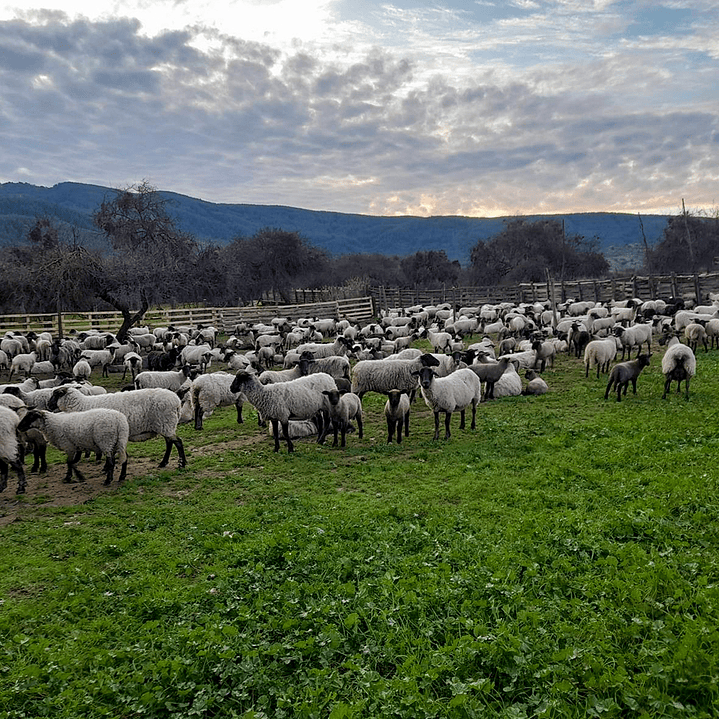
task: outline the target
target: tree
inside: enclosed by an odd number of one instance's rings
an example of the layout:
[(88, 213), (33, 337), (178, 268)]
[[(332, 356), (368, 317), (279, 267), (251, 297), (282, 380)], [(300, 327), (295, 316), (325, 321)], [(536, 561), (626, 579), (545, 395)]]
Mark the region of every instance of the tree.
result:
[(402, 259), (400, 265), (409, 286), (417, 286), (430, 289), (444, 285), (442, 284), (453, 286), (458, 280), (461, 270), (458, 262), (450, 262), (444, 250), (430, 250), (428, 251), (419, 251)]
[(184, 281), (191, 268), (198, 245), (193, 237), (178, 230), (167, 210), (167, 201), (149, 183), (143, 182), (138, 185), (117, 192), (114, 197), (103, 201), (93, 217), (94, 224), (104, 232), (113, 250), (94, 274), (94, 290), (96, 295), (123, 314), (123, 323), (118, 333), (118, 339), (122, 340), (131, 326), (141, 321), (151, 304), (175, 303), (187, 294)]
[(608, 273), (609, 265), (603, 254), (597, 251), (597, 241), (587, 241), (579, 235), (566, 236), (561, 221), (550, 219), (543, 219), (532, 222), (521, 219), (508, 221), (501, 232), (486, 242), (480, 241), (471, 249), (469, 276), (476, 284), (497, 284), (503, 282), (539, 282), (544, 279), (546, 270), (560, 279), (571, 279), (585, 276), (596, 277)]
[(714, 265), (714, 258), (719, 256), (719, 209), (707, 214), (693, 214), (685, 210), (679, 215), (669, 218), (665, 227), (662, 241), (649, 253), (649, 261), (653, 271), (661, 273), (683, 272), (690, 273), (710, 270)]

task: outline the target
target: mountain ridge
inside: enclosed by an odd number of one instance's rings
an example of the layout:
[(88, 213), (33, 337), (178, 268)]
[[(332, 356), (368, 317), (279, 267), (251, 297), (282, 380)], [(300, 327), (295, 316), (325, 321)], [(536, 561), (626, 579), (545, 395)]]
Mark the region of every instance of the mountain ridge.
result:
[[(160, 189), (159, 194), (168, 201), (167, 211), (175, 220), (179, 229), (194, 235), (201, 241), (223, 245), (239, 235), (252, 236), (260, 229), (268, 227), (297, 232), (311, 243), (335, 255), (362, 253), (406, 256), (421, 250), (444, 250), (450, 260), (458, 260), (464, 267), (468, 264), (471, 250), (478, 240), (486, 241), (503, 230), (506, 222), (517, 219), (532, 221), (545, 218), (563, 221), (568, 235), (579, 235), (589, 240), (595, 238), (614, 270), (631, 269), (642, 265), (645, 249), (638, 215), (626, 213), (571, 213), (483, 218), (460, 216), (380, 216), (304, 209), (281, 205), (262, 205), (243, 203), (216, 203)], [(110, 198), (117, 189), (93, 184), (65, 182), (48, 187), (26, 183), (0, 183), (0, 246), (14, 244), (23, 238), (38, 216), (54, 217), (59, 224), (75, 227), (81, 239), (91, 246), (102, 247), (105, 239), (92, 224), (92, 215), (104, 198)], [(649, 246), (661, 240), (668, 215), (642, 215), (641, 219)]]

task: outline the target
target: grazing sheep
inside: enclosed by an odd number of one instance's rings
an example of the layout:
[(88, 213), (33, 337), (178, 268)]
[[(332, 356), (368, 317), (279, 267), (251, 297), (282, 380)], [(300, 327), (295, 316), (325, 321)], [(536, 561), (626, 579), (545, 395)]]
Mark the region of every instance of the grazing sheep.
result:
[(72, 373), (73, 377), (77, 380), (89, 380), (92, 372), (92, 369), (89, 363), (85, 359), (81, 359), (72, 367)]
[(216, 408), (234, 405), (236, 409), (238, 425), (243, 422), (242, 411), (244, 398), (241, 393), (232, 392), (230, 388), (236, 375), (223, 372), (215, 372), (208, 374), (200, 375), (194, 379), (187, 393), (193, 412), (195, 430), (203, 430), (203, 419), (211, 416)]
[(107, 408), (119, 410), (127, 417), (129, 425), (129, 442), (141, 442), (161, 435), (165, 440), (166, 450), (159, 467), (167, 466), (173, 445), (177, 448), (180, 468), (186, 466), (186, 458), (182, 441), (177, 435), (177, 427), (180, 415), (181, 402), (177, 394), (167, 389), (161, 388), (140, 389), (130, 392), (120, 392), (86, 396), (77, 387), (69, 386), (56, 387), (46, 409), (51, 411), (78, 412), (96, 408)]
[(272, 423), (275, 444), (274, 451), (278, 453), (280, 446), (279, 426), (282, 426), (282, 435), (287, 444), (288, 453), (295, 450), (288, 432), (288, 424), (291, 419), (303, 420), (318, 417), (318, 429), (320, 438), (323, 432), (324, 424), (320, 419), (325, 411), (325, 403), (322, 391), (336, 389), (336, 384), (331, 376), (321, 373), (302, 377), (286, 382), (262, 385), (256, 375), (246, 370), (238, 370), (229, 390), (234, 393), (242, 393), (264, 419)]
[(533, 370), (527, 370), (525, 376), (528, 381), (528, 384), (521, 394), (535, 396), (542, 395), (548, 392), (548, 386), (545, 380)]
[(362, 411), (362, 404), (360, 399), (357, 395), (350, 393), (341, 394), (339, 390), (325, 390), (321, 393), (326, 397), (326, 404), (329, 420), (322, 437), (320, 443), (324, 442), (331, 426), (334, 435), (333, 448), (338, 442), (338, 430), (341, 434), (341, 447), (346, 447), (346, 435), (352, 419), (356, 420), (358, 428), (358, 438), (363, 438)]
[[(691, 378), (696, 374), (696, 358), (690, 347), (681, 344), (678, 337), (674, 336), (666, 341), (667, 348), (662, 360), (662, 372), (665, 378), (664, 391), (661, 399), (665, 399), (671, 388), (672, 381), (677, 381), (677, 392), (680, 393), (681, 381), (685, 382), (685, 397), (689, 399), (689, 387)], [(659, 343), (663, 344), (666, 338), (661, 338)]]
[(591, 341), (586, 345), (584, 353), (585, 377), (588, 377), (589, 370), (595, 363), (597, 368), (597, 378), (599, 378), (600, 369), (602, 373), (608, 372), (611, 362), (616, 358), (617, 350), (617, 341), (615, 337)]
[(459, 429), (465, 429), (465, 409), (471, 405), (472, 411), (471, 430), (476, 428), (476, 408), (481, 398), (481, 384), (477, 375), (469, 368), (459, 369), (447, 377), (437, 377), (434, 367), (423, 367), (415, 373), (419, 380), (420, 389), (425, 402), (434, 412), (435, 424), (434, 440), (439, 439), (439, 412), (445, 412), (445, 440), (450, 438), (450, 423), (452, 412), (460, 411), (461, 419)]
[(607, 399), (613, 385), (616, 389), (617, 393), (617, 402), (621, 401), (622, 390), (626, 397), (626, 395), (629, 383), (631, 382), (633, 388), (633, 392), (636, 396), (636, 384), (639, 376), (644, 367), (649, 366), (650, 362), (650, 355), (646, 354), (640, 354), (636, 359), (629, 361), (616, 364), (612, 369), (605, 393), (605, 400)]
[(18, 429), (25, 432), (31, 429), (38, 429), (50, 443), (67, 454), (67, 473), (62, 481), (71, 483), (73, 472), (81, 483), (85, 478), (76, 466), (83, 452), (95, 452), (104, 455), (106, 459), (104, 471), (106, 475), (104, 484), (108, 485), (112, 482), (115, 464), (119, 462), (121, 467), (119, 481), (123, 481), (126, 475), (127, 463), (126, 448), (129, 436), (129, 427), (127, 417), (121, 412), (113, 409), (99, 408), (71, 414), (55, 413), (44, 410), (30, 409), (20, 421)]
[(438, 367), (440, 363), (438, 359), (430, 354), (424, 354), (415, 359), (396, 359), (392, 357), (385, 360), (364, 360), (357, 362), (352, 371), (352, 392), (361, 398), (369, 391), (386, 394), (394, 388), (410, 393), (410, 402), (413, 399), (417, 384), (417, 375), (413, 373), (425, 366)]
[(7, 486), (10, 466), (16, 472), (18, 479), (16, 494), (23, 494), (26, 489), (26, 480), (23, 466), (20, 457), (20, 448), (17, 435), (20, 418), (13, 410), (0, 404), (0, 492), (4, 491)]
[(391, 443), (396, 429), (397, 439), (397, 444), (401, 443), (403, 428), (405, 437), (409, 436), (410, 402), (408, 395), (404, 392), (399, 390), (394, 389), (387, 392), (388, 398), (384, 408), (384, 412), (387, 423), (388, 435), (387, 443)]

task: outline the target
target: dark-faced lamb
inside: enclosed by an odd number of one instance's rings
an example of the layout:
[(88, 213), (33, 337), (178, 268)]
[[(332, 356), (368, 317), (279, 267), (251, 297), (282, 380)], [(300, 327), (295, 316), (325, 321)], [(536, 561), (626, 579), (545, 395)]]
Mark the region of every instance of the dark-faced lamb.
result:
[(447, 377), (437, 377), (433, 367), (422, 367), (416, 374), (421, 392), (426, 404), (434, 412), (435, 426), (434, 440), (439, 439), (439, 413), (445, 413), (445, 440), (450, 438), (450, 422), (452, 413), (456, 411), (460, 412), (461, 419), (459, 429), (465, 429), (465, 409), (471, 405), (472, 411), (471, 430), (476, 428), (476, 408), (481, 398), (481, 385), (478, 376), (469, 368), (459, 369)]
[(328, 375), (320, 373), (274, 384), (262, 385), (255, 374), (246, 370), (238, 370), (230, 387), (233, 393), (242, 393), (264, 419), (272, 423), (275, 444), (274, 451), (280, 451), (280, 425), (282, 429), (282, 436), (287, 444), (288, 453), (294, 451), (294, 446), (288, 434), (288, 424), (291, 419), (301, 420), (318, 418), (318, 430), (321, 437), (325, 423), (320, 419), (325, 411), (325, 403), (322, 391), (337, 389), (334, 380)]
[(387, 443), (391, 443), (396, 430), (397, 444), (401, 443), (403, 429), (405, 437), (409, 436), (410, 403), (408, 395), (403, 391), (392, 389), (387, 393), (388, 398), (384, 408), (384, 412), (387, 423), (388, 437)]
[(38, 429), (52, 445), (65, 452), (67, 457), (67, 473), (62, 481), (71, 483), (73, 472), (79, 481), (84, 482), (85, 478), (76, 466), (83, 452), (95, 452), (105, 456), (105, 486), (112, 482), (115, 466), (119, 463), (121, 467), (119, 481), (125, 480), (127, 465), (126, 448), (129, 436), (129, 425), (126, 416), (120, 411), (104, 408), (98, 408), (77, 413), (67, 414), (30, 409), (20, 421), (18, 428), (22, 433), (32, 429)]
[(468, 368), (475, 373), (479, 380), (485, 383), (484, 394), (484, 400), (495, 399), (494, 390), (495, 384), (498, 382), (509, 366), (514, 355), (501, 357), (498, 362), (489, 361), (486, 356), (481, 354), (477, 356), (478, 362), (469, 364)]
[(180, 398), (172, 391), (162, 388), (141, 389), (130, 392), (120, 392), (86, 396), (78, 388), (70, 386), (62, 386), (55, 389), (47, 407), (51, 411), (78, 412), (98, 408), (107, 408), (119, 410), (127, 417), (129, 426), (129, 442), (142, 442), (160, 435), (165, 439), (165, 453), (159, 467), (167, 466), (173, 445), (177, 449), (180, 467), (187, 466), (183, 442), (177, 435), (177, 428), (180, 416), (181, 404)]
[(618, 363), (612, 368), (605, 393), (605, 399), (607, 399), (613, 386), (616, 390), (617, 394), (617, 402), (621, 401), (622, 392), (626, 396), (629, 383), (631, 382), (634, 394), (636, 395), (636, 388), (637, 380), (644, 367), (649, 366), (650, 362), (650, 355), (646, 354), (641, 354), (635, 359), (630, 361)]
[(0, 405), (0, 492), (4, 491), (7, 486), (10, 466), (16, 472), (18, 480), (16, 494), (23, 494), (26, 489), (26, 480), (21, 458), (17, 433), (20, 420), (19, 416), (13, 409)]
[(660, 344), (666, 343), (667, 348), (662, 359), (662, 370), (665, 380), (662, 398), (665, 399), (670, 390), (672, 381), (677, 381), (677, 394), (681, 389), (681, 382), (685, 382), (685, 397), (689, 399), (689, 387), (691, 378), (696, 374), (696, 358), (690, 347), (682, 344), (675, 335), (670, 338), (660, 338)]
[(358, 436), (361, 440), (363, 436), (362, 411), (362, 404), (360, 399), (357, 395), (350, 393), (341, 394), (339, 390), (325, 390), (321, 393), (326, 397), (326, 407), (329, 418), (329, 422), (324, 431), (321, 441), (323, 443), (331, 427), (334, 437), (332, 446), (338, 446), (338, 433), (341, 433), (341, 447), (346, 447), (346, 435), (350, 427), (350, 422), (355, 419), (358, 429)]

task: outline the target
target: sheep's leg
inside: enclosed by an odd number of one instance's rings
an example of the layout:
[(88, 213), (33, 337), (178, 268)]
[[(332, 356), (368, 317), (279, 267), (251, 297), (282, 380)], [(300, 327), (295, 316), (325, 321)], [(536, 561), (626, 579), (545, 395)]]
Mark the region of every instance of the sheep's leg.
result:
[(127, 469), (127, 459), (125, 459), (123, 463), (121, 465), (121, 469), (120, 474), (118, 478), (118, 482), (122, 482), (126, 479)]
[(636, 394), (637, 378), (632, 378), (633, 394), (637, 395)]
[(435, 427), (435, 433), (433, 439), (438, 441), (439, 437), (439, 411), (435, 411), (434, 413)]
[(81, 452), (79, 451), (72, 455), (68, 455), (67, 460), (67, 472), (63, 482), (68, 483), (72, 482), (72, 475), (75, 474), (79, 482), (84, 482), (86, 481), (84, 476), (76, 466), (81, 457)]
[(113, 477), (115, 464), (115, 460), (114, 456), (108, 456), (105, 467), (106, 478), (104, 482), (106, 486), (111, 484)]
[[(405, 437), (409, 437), (409, 426), (410, 414), (408, 410), (404, 418), (404, 433)], [(400, 419), (400, 425), (398, 430), (401, 434), (401, 425), (402, 423)]]
[(671, 382), (671, 378), (670, 376), (666, 379), (664, 387), (664, 392), (662, 396), (662, 400), (666, 398), (667, 394), (670, 390)]
[(282, 427), (283, 439), (287, 442), (288, 453), (293, 452), (294, 450), (294, 446), (290, 438), (289, 433), (289, 422), (282, 422)]
[(341, 428), (341, 446), (343, 449), (346, 445), (346, 436), (348, 425), (348, 424), (343, 422)]
[(7, 486), (9, 467), (7, 463), (4, 460), (0, 459), (0, 492), (4, 491)]
[(237, 412), (237, 421), (238, 425), (243, 423), (242, 411), (243, 405), (243, 401), (239, 399), (238, 399), (236, 403), (235, 404)]
[(689, 388), (690, 378), (688, 375), (685, 379), (685, 395), (686, 399), (689, 399)]
[(464, 408), (460, 410), (460, 422), (459, 429), (464, 430), (465, 428), (465, 410)]
[[(387, 443), (391, 443), (395, 432), (395, 427), (396, 423), (394, 419), (387, 418), (387, 426), (388, 436)], [(397, 439), (398, 443), (401, 442), (401, 425), (398, 432), (398, 437)]]
[(273, 418), (271, 421), (275, 446), (274, 447), (274, 452), (279, 452), (279, 421)]
[(472, 415), (471, 428), (472, 430), (476, 429), (476, 411), (477, 405), (476, 401), (472, 403)]
[(362, 439), (363, 437), (363, 428), (362, 419), (361, 415), (357, 415), (355, 419), (356, 419), (358, 427), (358, 438)]
[(18, 485), (16, 490), (16, 494), (24, 494), (26, 490), (26, 478), (23, 465), (17, 461), (15, 461), (10, 464), (16, 472), (18, 477)]
[(451, 437), (450, 430), (451, 412), (445, 412), (445, 440), (447, 440)]
[(199, 403), (195, 406), (194, 419), (194, 426), (195, 430), (203, 430), (203, 410)]
[(39, 471), (41, 473), (47, 472), (46, 449), (46, 445), (34, 443), (33, 453), (34, 461), (31, 469), (31, 473), (35, 473)]

